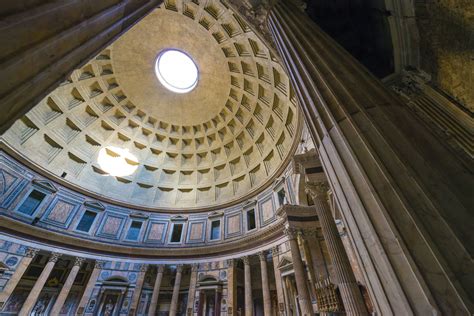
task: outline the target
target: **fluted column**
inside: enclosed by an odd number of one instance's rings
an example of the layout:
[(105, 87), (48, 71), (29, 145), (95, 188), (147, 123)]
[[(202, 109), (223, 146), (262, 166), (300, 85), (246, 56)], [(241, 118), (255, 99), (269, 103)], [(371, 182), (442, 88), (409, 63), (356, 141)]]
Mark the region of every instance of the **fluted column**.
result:
[(314, 267), (312, 263), (312, 258), (306, 239), (306, 235), (302, 233), (304, 232), (300, 229), (297, 234), (298, 243), (300, 244), (300, 250), (302, 247), (308, 273), (310, 288), (312, 296), (310, 296), (314, 298), (316, 297), (315, 286), (314, 286), (317, 280), (316, 279), (315, 275)]
[(251, 274), (249, 257), (247, 256), (246, 256), (242, 258), (244, 265), (244, 278), (245, 300), (245, 316), (253, 316), (253, 300), (252, 293), (251, 278)]
[(156, 279), (154, 285), (153, 292), (149, 309), (148, 315), (151, 316), (155, 316), (158, 303), (158, 299), (164, 270), (164, 265), (158, 265), (157, 268), (157, 272)]
[(367, 315), (368, 313), (348, 258), (327, 201), (327, 195), (328, 185), (325, 183), (319, 183), (314, 185), (306, 185), (307, 191), (313, 199), (318, 216), (324, 238), (326, 242), (328, 250), (330, 256), (336, 279), (334, 283), (338, 285), (345, 310), (348, 315)]
[(272, 256), (273, 264), (275, 279), (275, 284), (277, 295), (277, 315), (285, 315), (285, 312), (283, 306), (285, 306), (284, 289), (283, 290), (282, 278), (281, 274), (278, 268), (279, 263), (278, 258), (278, 246), (274, 246), (271, 251)]
[(309, 250), (309, 253), (311, 257), (311, 263), (310, 263), (313, 267), (314, 272), (316, 281), (322, 278), (324, 279), (329, 277), (329, 273), (327, 267), (326, 260), (322, 251), (318, 238), (316, 229), (305, 229), (304, 233), (306, 244)]
[(228, 316), (232, 316), (236, 315), (237, 299), (237, 278), (236, 263), (237, 263), (235, 259), (228, 259), (227, 278), (227, 312)]
[(51, 272), (59, 258), (60, 258), (61, 254), (57, 253), (52, 253), (48, 260), (48, 261), (39, 277), (38, 278), (24, 303), (20, 311), (19, 316), (25, 316), (29, 315), (41, 292)]
[(11, 277), (8, 281), (3, 290), (0, 294), (0, 310), (8, 300), (18, 283), (21, 279), (24, 273), (35, 256), (39, 250), (34, 248), (28, 248), (25, 255), (16, 268), (15, 272), (13, 273)]
[(288, 237), (289, 242), (290, 246), (294, 272), (295, 276), (296, 284), (298, 295), (298, 299), (301, 310), (302, 316), (306, 316), (313, 315), (313, 312), (311, 300), (306, 281), (306, 271), (304, 267), (299, 247), (297, 240), (297, 231), (292, 228), (286, 228), (285, 232)]
[(140, 271), (138, 275), (134, 292), (131, 301), (129, 311), (129, 315), (135, 315), (140, 299), (141, 294), (143, 285), (145, 278), (146, 273), (148, 269), (148, 265), (146, 264), (142, 264), (140, 268)]
[(191, 270), (190, 283), (188, 295), (187, 306), (186, 311), (186, 315), (191, 315), (193, 314), (194, 306), (194, 302), (196, 290), (196, 286), (198, 273), (198, 264), (193, 264)]
[(272, 312), (271, 301), (269, 283), (267, 266), (266, 255), (264, 252), (260, 252), (259, 255), (261, 269), (262, 287), (263, 295), (264, 311), (264, 315), (272, 315)]
[(87, 284), (80, 301), (77, 309), (76, 315), (83, 315), (85, 311), (87, 303), (88, 303), (93, 290), (100, 273), (105, 263), (106, 262), (102, 261), (97, 260), (95, 263), (93, 271), (92, 271)]
[(406, 104), (324, 32), (290, 0), (282, 0), (273, 6), (266, 21), (287, 71), (324, 169), (333, 189), (343, 217), (358, 255), (377, 313), (385, 315), (395, 314), (474, 314), (474, 305), (469, 293), (474, 293), (474, 282), (465, 275), (474, 275), (474, 264), (472, 257), (474, 241), (472, 213), (472, 188), (474, 184), (472, 165), (464, 164), (445, 147), (410, 111)]
[(172, 298), (170, 308), (170, 312), (169, 316), (175, 316), (177, 311), (180, 287), (182, 275), (183, 265), (178, 265), (177, 264), (175, 281), (173, 289)]
[(62, 308), (68, 296), (73, 284), (85, 258), (76, 257), (72, 268), (59, 294), (55, 302), (51, 311), (51, 315), (58, 315)]

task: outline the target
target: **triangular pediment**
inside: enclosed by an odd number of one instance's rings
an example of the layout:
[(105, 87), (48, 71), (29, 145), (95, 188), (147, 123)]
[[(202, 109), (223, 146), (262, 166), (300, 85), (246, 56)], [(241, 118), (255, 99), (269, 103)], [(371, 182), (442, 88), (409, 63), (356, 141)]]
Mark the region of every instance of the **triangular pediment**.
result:
[(33, 182), (34, 185), (39, 187), (52, 193), (54, 193), (58, 191), (56, 187), (50, 182), (46, 180), (44, 180), (34, 179)]
[(181, 215), (177, 215), (170, 218), (172, 219), (169, 220), (174, 221), (186, 221), (187, 219), (187, 218)]
[(277, 266), (277, 268), (281, 269), (282, 268), (292, 265), (292, 263), (291, 259), (285, 256), (279, 261), (279, 262)]
[(101, 211), (105, 210), (105, 206), (101, 203), (96, 201), (85, 201), (84, 204), (87, 208), (92, 208), (92, 209)]

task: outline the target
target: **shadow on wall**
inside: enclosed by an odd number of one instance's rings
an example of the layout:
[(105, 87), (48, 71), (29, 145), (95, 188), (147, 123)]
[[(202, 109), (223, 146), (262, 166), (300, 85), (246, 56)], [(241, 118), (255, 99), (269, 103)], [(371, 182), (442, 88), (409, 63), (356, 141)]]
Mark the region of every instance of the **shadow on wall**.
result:
[(474, 65), (474, 18), (474, 0), (460, 0), (456, 1), (448, 0), (431, 1), (425, 0), (415, 2), (416, 19), (420, 35), (421, 68), (432, 76), (432, 83), (453, 98), (463, 106), (465, 111), (474, 112), (474, 107)]

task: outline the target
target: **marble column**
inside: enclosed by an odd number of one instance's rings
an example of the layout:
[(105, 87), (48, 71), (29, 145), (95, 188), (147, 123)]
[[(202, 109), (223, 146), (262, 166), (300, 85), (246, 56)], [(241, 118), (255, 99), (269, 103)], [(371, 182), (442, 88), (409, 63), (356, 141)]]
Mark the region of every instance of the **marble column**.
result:
[(59, 258), (60, 258), (61, 254), (57, 253), (52, 253), (48, 260), (48, 261), (44, 268), (42, 272), (36, 281), (33, 287), (25, 301), (19, 313), (19, 316), (25, 316), (29, 315), (37, 300), (50, 274)]
[(311, 257), (311, 263), (310, 263), (313, 267), (314, 272), (316, 281), (320, 279), (324, 279), (329, 277), (329, 272), (327, 268), (327, 263), (321, 248), (320, 242), (318, 238), (318, 232), (314, 229), (305, 229), (303, 233), (305, 238), (304, 238), (309, 249), (309, 253)]
[(312, 304), (306, 281), (307, 275), (302, 259), (297, 240), (297, 231), (292, 228), (286, 228), (285, 232), (288, 238), (290, 246), (294, 272), (296, 282), (296, 286), (298, 294), (298, 300), (302, 315), (303, 316), (308, 316), (313, 314)]
[(308, 272), (309, 281), (311, 293), (311, 298), (316, 298), (315, 284), (317, 280), (316, 279), (316, 274), (314, 270), (314, 267), (312, 263), (312, 258), (307, 241), (306, 240), (306, 235), (302, 233), (304, 232), (300, 229), (297, 234), (298, 244), (299, 242), (300, 248), (301, 249), (303, 249), (304, 258), (306, 263), (306, 265)]
[(182, 275), (183, 265), (177, 265), (176, 270), (176, 274), (175, 281), (173, 289), (172, 297), (169, 316), (175, 316), (177, 312), (178, 303), (179, 295), (180, 288)]
[(158, 265), (157, 268), (157, 272), (156, 279), (154, 285), (153, 292), (149, 309), (148, 316), (155, 316), (157, 307), (158, 305), (158, 299), (163, 275), (165, 266), (163, 265)]
[(138, 275), (134, 292), (131, 301), (129, 309), (129, 315), (135, 315), (136, 312), (140, 301), (140, 298), (144, 282), (147, 270), (148, 270), (148, 265), (146, 264), (142, 264), (140, 268), (140, 271)]
[(77, 309), (76, 315), (84, 315), (85, 311), (91, 295), (96, 283), (100, 273), (105, 263), (104, 261), (99, 261), (99, 260), (95, 262), (95, 263), (93, 271), (92, 271), (85, 289), (83, 293)]
[(334, 271), (335, 277), (334, 283), (338, 286), (344, 306), (345, 310), (348, 315), (367, 315), (368, 313), (361, 293), (356, 280), (336, 225), (327, 202), (327, 193), (328, 187), (327, 183), (322, 182), (320, 183), (306, 186), (307, 193), (311, 195), (319, 220), (324, 238), (326, 242)]
[(242, 258), (244, 265), (244, 279), (245, 301), (245, 316), (253, 316), (253, 299), (252, 295), (251, 276), (251, 271), (249, 258), (250, 257), (246, 256)]
[(472, 218), (472, 189), (474, 185), (472, 166), (461, 161), (426, 128), (403, 101), (323, 31), (290, 0), (285, 0), (273, 5), (265, 20), (287, 71), (309, 130), (319, 155), (323, 169), (329, 180), (358, 257), (377, 313), (382, 315), (399, 314), (407, 315), (458, 314), (474, 314), (474, 306), (470, 293), (474, 293), (474, 281), (465, 275), (474, 275), (474, 263), (471, 256), (474, 251), (474, 222)]
[(80, 269), (85, 259), (86, 258), (76, 257), (72, 268), (55, 302), (51, 311), (51, 315), (59, 315), (60, 312), (68, 296), (73, 284)]
[(237, 276), (236, 265), (237, 263), (235, 259), (228, 259), (227, 278), (227, 300), (228, 316), (232, 316), (237, 315), (237, 310), (236, 312), (237, 304)]
[(190, 284), (188, 294), (187, 306), (186, 311), (186, 315), (193, 315), (194, 305), (195, 296), (196, 292), (196, 288), (198, 273), (198, 269), (199, 265), (197, 264), (193, 264), (191, 268)]
[(270, 292), (268, 274), (266, 256), (265, 252), (260, 252), (259, 255), (261, 271), (262, 285), (263, 298), (264, 308), (264, 315), (272, 315), (272, 310)]
[(277, 295), (277, 310), (276, 314), (279, 315), (285, 315), (285, 307), (284, 309), (285, 304), (284, 291), (282, 281), (282, 277), (279, 269), (278, 268), (279, 263), (278, 252), (278, 246), (274, 246), (271, 251), (272, 256), (273, 264), (275, 279), (275, 284)]
[(7, 301), (25, 272), (31, 262), (39, 250), (34, 248), (28, 248), (25, 255), (16, 268), (15, 271), (10, 278), (0, 294), (0, 310)]

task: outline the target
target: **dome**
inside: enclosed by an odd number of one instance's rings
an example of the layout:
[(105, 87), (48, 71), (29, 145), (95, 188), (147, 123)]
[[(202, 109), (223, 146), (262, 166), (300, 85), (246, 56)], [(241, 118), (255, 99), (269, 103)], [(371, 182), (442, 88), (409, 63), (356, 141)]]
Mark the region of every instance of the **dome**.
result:
[[(297, 144), (300, 123), (295, 99), (285, 72), (274, 56), (247, 24), (220, 3), (167, 2), (134, 26), (98, 55), (71, 74), (70, 79), (54, 90), (11, 128), (4, 136), (12, 147), (48, 172), (64, 178), (67, 182), (83, 191), (125, 204), (153, 209), (174, 210), (212, 209), (239, 203), (264, 190), (284, 170)], [(184, 80), (178, 66), (174, 80), (183, 81), (185, 91), (174, 91), (156, 73), (161, 56), (168, 52), (177, 52), (187, 57), (196, 68), (195, 81)], [(174, 66), (165, 65), (172, 76)], [(175, 65), (184, 65), (181, 60)]]

